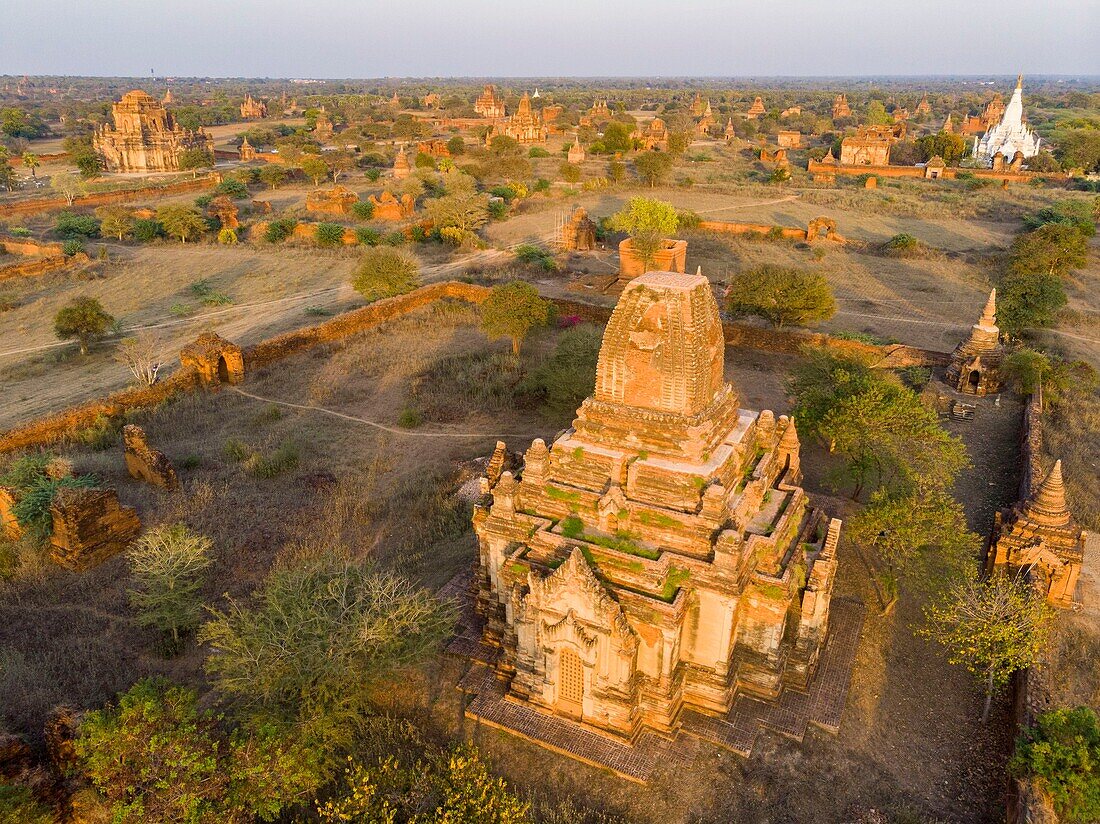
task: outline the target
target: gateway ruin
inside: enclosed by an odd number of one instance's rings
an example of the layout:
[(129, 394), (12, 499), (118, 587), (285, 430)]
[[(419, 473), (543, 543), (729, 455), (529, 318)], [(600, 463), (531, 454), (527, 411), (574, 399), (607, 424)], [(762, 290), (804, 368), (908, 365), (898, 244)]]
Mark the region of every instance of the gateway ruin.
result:
[(473, 519), (480, 549), (477, 606), (485, 621), (483, 641), (500, 649), (495, 671), (509, 699), (633, 741), (644, 730), (677, 731), (686, 709), (723, 717), (741, 693), (772, 701), (787, 687), (804, 690), (814, 676), (828, 625), (840, 523), (811, 506), (800, 485), (799, 440), (793, 419), (739, 408), (736, 389), (724, 380), (724, 337), (715, 297), (705, 276), (651, 271), (628, 284), (607, 326), (599, 356), (595, 392), (582, 403), (572, 427), (550, 444), (535, 439), (514, 475), (501, 460), (491, 461)]

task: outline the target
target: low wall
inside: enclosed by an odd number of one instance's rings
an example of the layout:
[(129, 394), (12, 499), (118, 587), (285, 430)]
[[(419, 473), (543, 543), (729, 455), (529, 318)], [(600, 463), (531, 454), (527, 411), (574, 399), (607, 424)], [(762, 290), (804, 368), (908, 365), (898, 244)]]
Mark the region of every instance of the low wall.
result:
[(89, 263), (90, 259), (84, 252), (71, 256), (59, 254), (5, 266), (0, 266), (0, 282), (17, 279), (40, 276), (53, 271), (80, 266)]
[(780, 237), (787, 239), (800, 240), (806, 240), (807, 230), (794, 227), (789, 227), (761, 224), (754, 224), (718, 221), (701, 221), (698, 225), (699, 229), (729, 234), (751, 234), (768, 235), (777, 230)]
[(55, 256), (63, 253), (63, 243), (49, 243), (30, 238), (19, 238), (8, 236), (0, 236), (0, 248), (11, 254), (33, 257), (38, 256)]
[(221, 180), (221, 176), (215, 173), (209, 175), (160, 186), (154, 186), (135, 189), (98, 193), (76, 198), (70, 205), (65, 197), (40, 198), (0, 204), (0, 219), (23, 216), (64, 209), (79, 209), (118, 204), (205, 190), (214, 188)]
[[(379, 301), (345, 313), (316, 325), (284, 333), (246, 348), (242, 351), (245, 374), (316, 346), (341, 340), (446, 298), (481, 304), (492, 291), (487, 287), (453, 281), (428, 284), (407, 294)], [(19, 449), (43, 446), (60, 441), (94, 424), (99, 416), (116, 417), (128, 411), (156, 405), (179, 393), (202, 387), (198, 373), (192, 368), (182, 368), (155, 386), (128, 390), (72, 408), (0, 434), (0, 453)], [(834, 338), (824, 334), (760, 328), (727, 321), (722, 324), (727, 345), (755, 348), (787, 354), (799, 354), (805, 346), (828, 349), (844, 354), (865, 357), (876, 367), (895, 368), (913, 365), (936, 366), (948, 364), (949, 354), (900, 345), (880, 346)], [(612, 307), (565, 299), (554, 299), (559, 314), (599, 324), (605, 323), (611, 315)]]
[(941, 169), (937, 178), (926, 178), (926, 169), (920, 166), (872, 165), (845, 165), (808, 160), (807, 171), (812, 175), (840, 175), (851, 176), (872, 175), (878, 177), (935, 179), (954, 179), (960, 174), (969, 174), (976, 178), (1012, 182), (1026, 182), (1039, 177), (1055, 180), (1068, 179), (1066, 174), (1050, 174), (1027, 171), (1021, 171), (950, 167)]

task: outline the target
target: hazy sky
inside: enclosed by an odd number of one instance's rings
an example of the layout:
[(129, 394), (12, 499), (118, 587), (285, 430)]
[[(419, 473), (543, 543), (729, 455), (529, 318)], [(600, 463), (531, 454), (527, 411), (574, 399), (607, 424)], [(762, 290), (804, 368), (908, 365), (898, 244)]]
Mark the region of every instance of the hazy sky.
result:
[(419, 0), (45, 0), (0, 0), (0, 74), (150, 75), (211, 76), (353, 78), (396, 76), (685, 76), (927, 74), (1100, 74), (1100, 0), (827, 0)]

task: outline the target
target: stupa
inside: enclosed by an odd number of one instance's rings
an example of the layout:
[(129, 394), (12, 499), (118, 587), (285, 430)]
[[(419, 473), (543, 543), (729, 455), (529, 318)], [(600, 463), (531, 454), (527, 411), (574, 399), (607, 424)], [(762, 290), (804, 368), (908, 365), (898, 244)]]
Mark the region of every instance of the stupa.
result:
[(982, 314), (977, 323), (973, 325), (969, 334), (953, 351), (946, 377), (948, 383), (959, 392), (978, 395), (985, 395), (999, 391), (1001, 384), (998, 369), (1004, 356), (1004, 349), (999, 338), (999, 329), (995, 323), (996, 311), (996, 289), (992, 289)]
[(994, 157), (998, 154), (1011, 161), (1018, 153), (1025, 159), (1037, 155), (1040, 149), (1041, 139), (1025, 124), (1022, 97), (1022, 75), (1020, 75), (1011, 99), (1005, 108), (1003, 116), (998, 124), (989, 129), (981, 139), (975, 137), (973, 152), (974, 157), (992, 167)]

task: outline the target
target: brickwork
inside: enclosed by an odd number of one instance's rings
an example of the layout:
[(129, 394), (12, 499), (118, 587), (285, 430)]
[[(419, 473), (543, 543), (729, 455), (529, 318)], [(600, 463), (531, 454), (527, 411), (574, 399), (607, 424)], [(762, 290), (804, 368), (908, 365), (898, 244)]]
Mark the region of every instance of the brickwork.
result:
[(165, 455), (149, 446), (143, 429), (137, 425), (129, 424), (123, 428), (124, 457), (128, 472), (133, 478), (142, 480), (155, 486), (170, 490), (176, 489), (179, 484), (173, 465)]
[(56, 563), (71, 570), (80, 571), (93, 567), (122, 551), (135, 539), (140, 531), (140, 522), (133, 508), (120, 505), (114, 489), (85, 489), (63, 488), (56, 494), (51, 510), (53, 522), (50, 557)]

